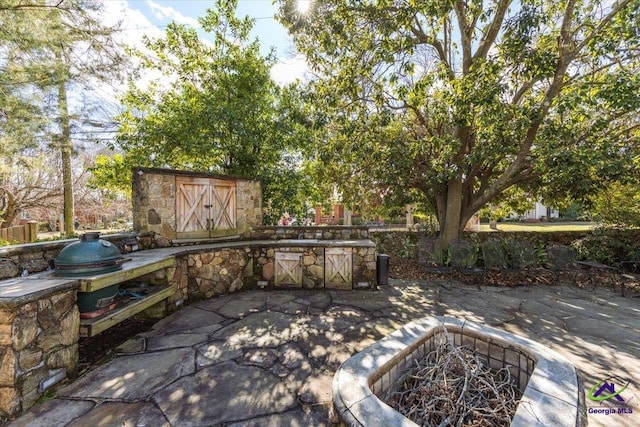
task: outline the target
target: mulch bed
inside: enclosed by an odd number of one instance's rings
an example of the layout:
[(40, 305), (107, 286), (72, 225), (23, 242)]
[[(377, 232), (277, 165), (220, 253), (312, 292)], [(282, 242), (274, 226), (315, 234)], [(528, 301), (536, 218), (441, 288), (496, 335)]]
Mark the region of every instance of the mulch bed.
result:
[(411, 280), (424, 279), (425, 277), (425, 272), (416, 259), (405, 259), (392, 256), (390, 260), (389, 273), (390, 278), (397, 279)]
[[(620, 275), (586, 270), (579, 270), (575, 272), (565, 271), (554, 271), (546, 269), (540, 269), (536, 271), (494, 270), (486, 274), (464, 275), (454, 275), (455, 278), (471, 285), (485, 285), (510, 287), (516, 286), (552, 285), (560, 282), (571, 283), (580, 288), (591, 289), (595, 286), (610, 288), (615, 285), (615, 291), (619, 293), (621, 288), (621, 280)], [(435, 273), (419, 265), (417, 259), (406, 259), (392, 256), (390, 260), (389, 273), (390, 278), (396, 279), (411, 280), (447, 279), (449, 275)], [(640, 291), (640, 283), (627, 281), (625, 285), (625, 293), (629, 296), (639, 295)]]

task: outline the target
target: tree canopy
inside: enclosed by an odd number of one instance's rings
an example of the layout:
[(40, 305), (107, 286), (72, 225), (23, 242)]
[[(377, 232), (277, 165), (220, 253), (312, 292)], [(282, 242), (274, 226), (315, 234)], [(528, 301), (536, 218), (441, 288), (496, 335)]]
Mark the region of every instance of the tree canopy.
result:
[(441, 237), (446, 241), (458, 237), (469, 217), (515, 185), (527, 192), (556, 200), (569, 194), (577, 198), (587, 197), (601, 183), (633, 173), (630, 158), (638, 153), (640, 90), (639, 53), (640, 3), (636, 0), (605, 1), (485, 0), (412, 1), (408, 0), (330, 0), (314, 2), (306, 15), (301, 15), (290, 1), (280, 0), (280, 20), (288, 27), (299, 50), (305, 54), (317, 78), (313, 83), (317, 101), (332, 117), (314, 159), (327, 176), (332, 176), (345, 198), (356, 203), (368, 189), (375, 189), (384, 201), (400, 206), (417, 201), (432, 207), (439, 220)]
[[(40, 1), (24, 2), (0, 1), (0, 142), (0, 173), (4, 175), (3, 184), (0, 188), (5, 226), (18, 214), (20, 206), (53, 207), (58, 201), (56, 196), (62, 189), (64, 194), (65, 233), (72, 234), (75, 214), (73, 204), (73, 169), (74, 143), (87, 138), (86, 124), (89, 119), (93, 127), (101, 125), (94, 115), (87, 96), (82, 96), (82, 105), (68, 99), (68, 90), (82, 88), (83, 95), (88, 94), (87, 85), (97, 80), (110, 82), (117, 78), (118, 67), (122, 61), (122, 52), (111, 37), (115, 29), (102, 24), (100, 17), (100, 3), (89, 0), (70, 0), (56, 3)], [(49, 180), (50, 188), (46, 191), (40, 187), (38, 194), (16, 186), (15, 182), (31, 182), (25, 179), (16, 181), (12, 170), (18, 168), (23, 175), (41, 176), (42, 171), (29, 169), (41, 164), (35, 158), (49, 156), (48, 167), (62, 173), (62, 188), (52, 186), (59, 185), (58, 180)], [(59, 163), (50, 158), (59, 156)], [(42, 197), (43, 192), (51, 197)]]
[(116, 145), (125, 155), (125, 162), (131, 165), (166, 167), (261, 178), (263, 182), (264, 197), (278, 213), (301, 206), (296, 194), (301, 178), (295, 168), (298, 149), (304, 145), (306, 132), (300, 97), (295, 86), (280, 88), (269, 78), (274, 59), (272, 55), (263, 56), (259, 49), (259, 41), (249, 39), (253, 20), (235, 17), (236, 0), (219, 0), (215, 8), (199, 19), (202, 29), (211, 35), (212, 42), (202, 40), (195, 29), (174, 23), (169, 25), (163, 38), (145, 41), (147, 52), (136, 52), (146, 73), (153, 72), (162, 77), (145, 87), (133, 80), (124, 99), (126, 110), (119, 118), (120, 126)]

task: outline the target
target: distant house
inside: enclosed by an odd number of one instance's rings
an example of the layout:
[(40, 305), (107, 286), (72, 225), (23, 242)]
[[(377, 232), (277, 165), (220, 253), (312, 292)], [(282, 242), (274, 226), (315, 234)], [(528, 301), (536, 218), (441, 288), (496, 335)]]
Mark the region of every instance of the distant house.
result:
[(315, 209), (315, 216), (314, 221), (316, 225), (326, 224), (331, 225), (338, 225), (341, 219), (343, 219), (345, 211), (344, 206), (340, 204), (333, 205), (333, 210), (330, 215), (324, 214), (322, 206), (317, 206)]
[(559, 218), (559, 211), (556, 209), (549, 208), (539, 202), (536, 202), (533, 209), (527, 211), (521, 218), (526, 221), (527, 220), (547, 220), (551, 218)]

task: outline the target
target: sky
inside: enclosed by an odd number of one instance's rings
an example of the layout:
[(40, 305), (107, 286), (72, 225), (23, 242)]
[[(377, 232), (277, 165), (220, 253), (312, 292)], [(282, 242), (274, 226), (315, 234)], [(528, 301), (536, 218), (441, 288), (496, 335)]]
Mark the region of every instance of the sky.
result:
[[(144, 33), (153, 38), (163, 36), (166, 25), (172, 21), (199, 29), (197, 18), (205, 15), (208, 8), (214, 8), (215, 0), (104, 0), (104, 4), (107, 23), (111, 24), (121, 21), (123, 38), (125, 42), (139, 47)], [(277, 6), (273, 5), (271, 0), (239, 0), (237, 11), (239, 17), (248, 16), (255, 19), (252, 35), (260, 40), (261, 50), (265, 56), (274, 47), (277, 61), (271, 72), (272, 79), (279, 84), (286, 84), (304, 76), (306, 69), (304, 57), (296, 52), (290, 37), (285, 28), (273, 17), (277, 11)], [(200, 33), (204, 38), (207, 33)]]

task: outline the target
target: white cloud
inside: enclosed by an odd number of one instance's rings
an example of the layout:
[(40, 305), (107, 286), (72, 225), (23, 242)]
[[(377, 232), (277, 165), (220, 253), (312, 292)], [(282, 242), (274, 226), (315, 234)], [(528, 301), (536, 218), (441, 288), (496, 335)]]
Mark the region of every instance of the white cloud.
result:
[(159, 19), (166, 19), (174, 21), (180, 24), (190, 25), (195, 28), (199, 28), (199, 23), (197, 19), (192, 17), (187, 16), (178, 11), (171, 7), (163, 6), (151, 0), (147, 0), (147, 4), (151, 9), (155, 16)]
[(150, 22), (144, 14), (140, 10), (130, 7), (128, 2), (123, 0), (116, 1), (108, 1), (103, 3), (104, 9), (103, 19), (106, 25), (119, 25), (120, 29), (116, 36), (117, 40), (121, 43), (141, 49), (143, 49), (142, 39), (144, 34), (153, 39), (164, 36), (164, 31)]
[[(144, 35), (152, 39), (162, 38), (165, 34), (162, 28), (157, 26), (150, 22), (143, 12), (135, 8), (126, 0), (104, 1), (102, 18), (105, 25), (116, 26), (117, 24), (120, 29), (115, 35), (116, 40), (122, 47), (127, 46), (135, 48), (137, 50), (151, 54), (144, 45), (143, 40)], [(126, 81), (119, 84), (108, 85), (101, 88), (101, 92), (106, 95), (108, 93), (111, 101), (116, 102), (117, 97), (125, 93), (127, 89)], [(151, 82), (156, 81), (162, 77), (158, 71), (147, 71), (136, 80), (136, 85), (142, 88), (147, 88)]]
[(309, 73), (309, 67), (303, 54), (297, 54), (294, 56), (289, 58), (281, 59), (271, 68), (271, 78), (278, 84), (283, 86), (298, 80), (304, 81)]

